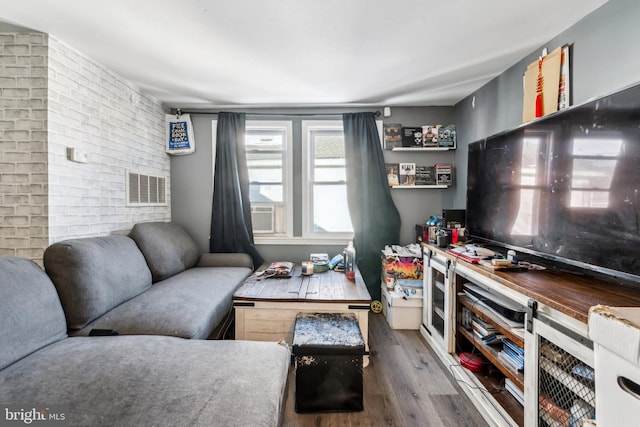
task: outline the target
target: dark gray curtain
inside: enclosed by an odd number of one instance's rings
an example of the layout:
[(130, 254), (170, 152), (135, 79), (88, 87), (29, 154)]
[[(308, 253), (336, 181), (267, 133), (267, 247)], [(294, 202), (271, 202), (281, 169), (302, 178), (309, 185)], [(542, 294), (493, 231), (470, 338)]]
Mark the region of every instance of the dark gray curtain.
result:
[(386, 245), (398, 244), (400, 231), (400, 215), (392, 199), (387, 179), (384, 158), (373, 113), (345, 113), (343, 117), (345, 144), (345, 153), (347, 176), (347, 196), (350, 215), (354, 231), (354, 245), (356, 249), (357, 264), (373, 300), (381, 300), (381, 251)]
[(212, 212), (210, 239), (210, 252), (247, 253), (253, 257), (254, 269), (264, 262), (254, 244), (250, 209), (249, 190), (249, 181), (245, 147), (245, 113), (236, 113), (222, 112), (218, 114)]

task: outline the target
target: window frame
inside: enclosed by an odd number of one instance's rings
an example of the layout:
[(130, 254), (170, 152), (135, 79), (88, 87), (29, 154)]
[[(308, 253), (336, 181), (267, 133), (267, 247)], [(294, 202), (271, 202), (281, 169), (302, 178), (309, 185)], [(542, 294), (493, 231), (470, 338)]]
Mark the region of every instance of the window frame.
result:
[[(282, 179), (283, 191), (283, 198), (282, 202), (265, 203), (251, 203), (252, 206), (269, 206), (273, 205), (276, 209), (281, 208), (282, 216), (281, 220), (282, 224), (283, 232), (268, 233), (254, 233), (254, 240), (280, 238), (291, 238), (293, 235), (293, 155), (292, 150), (293, 128), (293, 124), (291, 120), (247, 120), (245, 123), (245, 133), (250, 130), (284, 131), (283, 146), (283, 175)], [(276, 211), (276, 221), (278, 221), (278, 214)]]
[[(283, 163), (283, 201), (271, 203), (252, 203), (252, 206), (281, 206), (282, 218), (282, 225), (284, 232), (261, 234), (263, 233), (254, 233), (254, 241), (259, 242), (267, 241), (277, 239), (289, 239), (293, 237), (293, 146), (292, 142), (293, 138), (293, 123), (289, 120), (246, 120), (245, 125), (245, 132), (251, 128), (251, 130), (284, 130)], [(213, 173), (212, 182), (215, 176), (215, 166), (217, 135), (217, 120), (212, 120), (212, 157), (213, 161), (212, 168)]]
[(337, 130), (344, 131), (342, 120), (302, 120), (301, 125), (302, 161), (302, 235), (303, 239), (308, 240), (333, 241), (337, 240), (342, 241), (353, 239), (354, 232), (333, 232), (319, 233), (313, 231), (313, 201), (314, 203), (313, 192), (314, 181), (313, 166), (314, 162), (311, 137), (311, 132), (315, 130)]

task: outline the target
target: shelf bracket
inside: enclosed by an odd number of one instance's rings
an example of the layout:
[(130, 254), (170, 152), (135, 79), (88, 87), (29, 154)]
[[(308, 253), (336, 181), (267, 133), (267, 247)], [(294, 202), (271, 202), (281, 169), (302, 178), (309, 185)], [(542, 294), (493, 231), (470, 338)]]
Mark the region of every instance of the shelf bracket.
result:
[(534, 332), (533, 331), (533, 319), (536, 317), (537, 313), (536, 314), (538, 304), (537, 301), (533, 300), (534, 299), (529, 299), (527, 303), (528, 308), (527, 309), (526, 326), (526, 330), (530, 333)]

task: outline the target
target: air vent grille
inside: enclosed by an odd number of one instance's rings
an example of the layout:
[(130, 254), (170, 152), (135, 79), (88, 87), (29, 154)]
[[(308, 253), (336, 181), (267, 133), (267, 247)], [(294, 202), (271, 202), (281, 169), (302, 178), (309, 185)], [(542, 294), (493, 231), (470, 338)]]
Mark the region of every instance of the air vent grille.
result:
[(127, 171), (127, 177), (126, 181), (127, 185), (127, 205), (132, 206), (143, 206), (166, 205), (166, 177), (153, 176)]

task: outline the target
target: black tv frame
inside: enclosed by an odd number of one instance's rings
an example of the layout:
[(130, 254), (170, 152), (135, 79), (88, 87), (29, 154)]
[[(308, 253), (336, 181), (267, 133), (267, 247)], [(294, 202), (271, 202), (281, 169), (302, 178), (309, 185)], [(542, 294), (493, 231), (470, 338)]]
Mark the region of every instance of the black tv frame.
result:
[[(625, 121), (632, 117), (637, 118), (637, 124), (640, 128), (640, 84), (634, 84), (619, 90), (551, 114), (549, 115), (482, 139), (470, 144), (468, 149), (471, 151), (474, 144), (486, 144), (490, 141), (508, 137), (537, 127), (550, 126), (572, 126), (565, 121), (576, 115), (587, 114), (589, 110), (602, 120), (610, 120), (615, 113), (615, 108), (625, 112)], [(473, 206), (469, 206), (470, 181), (472, 177), (471, 164), (475, 159), (470, 151), (468, 156), (467, 195), (467, 224), (469, 237), (485, 244), (507, 249), (513, 249), (520, 252), (549, 260), (562, 265), (572, 266), (577, 268), (636, 283), (640, 283), (640, 267), (634, 271), (624, 271), (575, 258), (555, 255), (551, 253), (538, 250), (532, 246), (515, 244), (506, 240), (495, 239), (490, 236), (475, 233), (473, 227), (473, 220), (469, 221), (473, 216)], [(640, 190), (640, 181), (637, 186)], [(640, 143), (640, 139), (634, 142)], [(637, 241), (640, 242), (640, 235)]]

